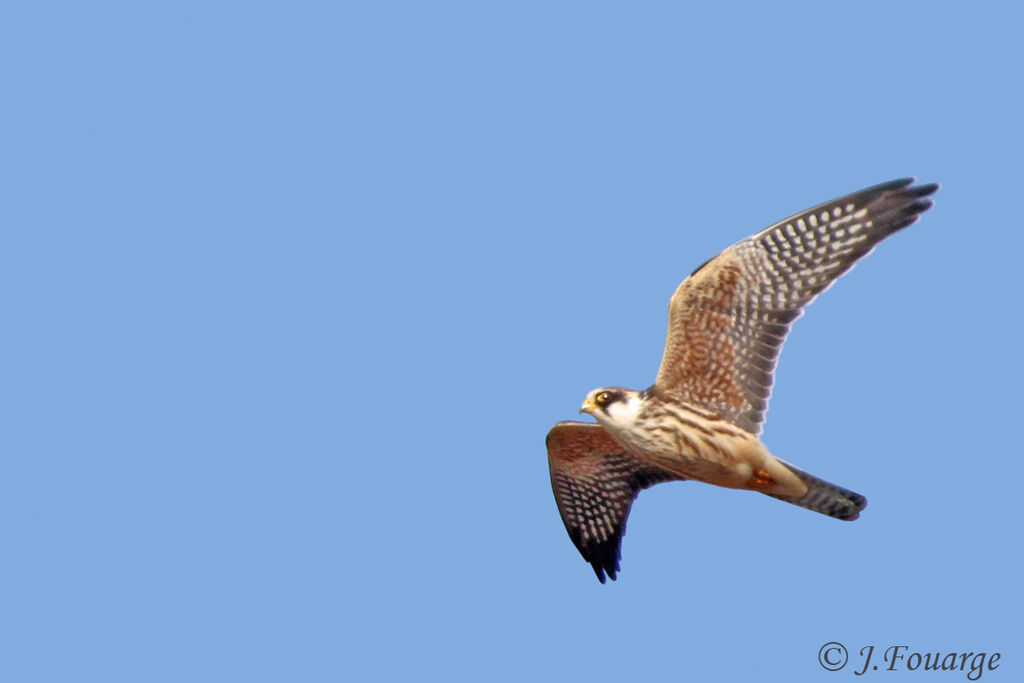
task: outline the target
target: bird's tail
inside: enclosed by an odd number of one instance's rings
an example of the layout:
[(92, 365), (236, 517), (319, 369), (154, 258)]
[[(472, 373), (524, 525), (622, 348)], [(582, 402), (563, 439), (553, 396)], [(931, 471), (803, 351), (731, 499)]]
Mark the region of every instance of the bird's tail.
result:
[(866, 507), (867, 502), (866, 497), (811, 475), (788, 463), (782, 463), (799, 477), (808, 487), (807, 491), (801, 498), (795, 498), (778, 495), (766, 494), (783, 501), (842, 520), (851, 521), (857, 519), (861, 510)]

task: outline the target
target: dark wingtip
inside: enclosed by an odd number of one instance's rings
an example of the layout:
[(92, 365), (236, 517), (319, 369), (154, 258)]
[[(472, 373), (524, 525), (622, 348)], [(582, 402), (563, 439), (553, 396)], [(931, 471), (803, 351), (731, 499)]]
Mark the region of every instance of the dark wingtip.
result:
[[(885, 190), (879, 198), (880, 213), (876, 217), (876, 221), (885, 226), (884, 233), (888, 235), (896, 232), (916, 223), (922, 214), (934, 206), (934, 200), (924, 198), (939, 190), (939, 184), (933, 183), (898, 191), (888, 194), (889, 190)], [(895, 187), (904, 181), (894, 181), (885, 185)]]
[(599, 581), (604, 585), (606, 582), (606, 578), (614, 581), (617, 579), (617, 573), (621, 571), (618, 559), (613, 556), (607, 556), (590, 559), (588, 560), (591, 564)]
[[(579, 530), (570, 531), (570, 538), (579, 550), (584, 560), (590, 564), (596, 576), (601, 583), (605, 584), (607, 579), (615, 581), (620, 570), (619, 560), (620, 556), (618, 543), (613, 549), (590, 546), (584, 541)], [(621, 543), (621, 534), (618, 537)]]
[(876, 185), (866, 189), (864, 192), (888, 192), (902, 190), (901, 194), (912, 197), (923, 197), (928, 196), (940, 189), (941, 185), (937, 183), (929, 183), (913, 187), (909, 187), (917, 180), (916, 177), (906, 177)]
[(906, 187), (912, 184), (916, 181), (916, 177), (911, 176), (897, 179), (877, 185), (868, 189), (883, 190), (897, 189)]
[(918, 197), (926, 197), (936, 192), (942, 186), (937, 183), (930, 183), (911, 188), (905, 193), (909, 196)]
[(897, 216), (902, 215), (905, 217), (903, 221), (896, 221), (893, 226), (893, 230), (908, 226), (916, 222), (921, 217), (919, 216), (934, 206), (934, 201), (926, 199), (922, 200), (918, 199), (898, 210), (887, 215)]

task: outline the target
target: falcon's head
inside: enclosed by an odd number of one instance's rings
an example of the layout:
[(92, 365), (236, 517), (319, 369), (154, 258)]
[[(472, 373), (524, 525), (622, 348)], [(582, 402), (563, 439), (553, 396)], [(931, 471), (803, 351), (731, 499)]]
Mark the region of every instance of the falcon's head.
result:
[(620, 387), (603, 387), (592, 391), (587, 396), (580, 409), (581, 413), (588, 413), (597, 419), (599, 423), (608, 427), (623, 429), (635, 424), (641, 403), (640, 392)]

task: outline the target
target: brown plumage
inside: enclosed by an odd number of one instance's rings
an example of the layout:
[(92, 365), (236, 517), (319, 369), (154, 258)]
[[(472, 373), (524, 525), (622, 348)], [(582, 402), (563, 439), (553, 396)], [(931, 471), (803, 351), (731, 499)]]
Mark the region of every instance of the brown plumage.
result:
[(777, 357), (790, 327), (806, 305), (889, 235), (914, 223), (933, 203), (925, 198), (939, 188), (934, 184), (913, 186), (911, 178), (872, 187), (820, 205), (772, 225), (726, 249), (688, 276), (671, 297), (665, 352), (653, 387), (641, 392), (611, 386), (590, 392), (581, 410), (595, 416), (600, 424), (561, 422), (549, 432), (547, 443), (553, 490), (569, 536), (601, 580), (615, 579), (628, 510), (639, 491), (664, 480), (695, 479), (722, 486), (753, 490), (840, 519), (855, 520), (866, 504), (864, 497), (813, 476), (773, 456), (758, 439), (768, 404)]

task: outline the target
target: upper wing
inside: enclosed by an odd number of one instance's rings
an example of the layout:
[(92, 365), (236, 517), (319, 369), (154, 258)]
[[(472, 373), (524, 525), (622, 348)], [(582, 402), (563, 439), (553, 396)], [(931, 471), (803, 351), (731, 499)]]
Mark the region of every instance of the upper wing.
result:
[(924, 198), (939, 189), (937, 184), (914, 186), (912, 177), (878, 185), (820, 205), (771, 226), (735, 244), (698, 268), (678, 287), (670, 302), (666, 349), (652, 391), (711, 410), (751, 433), (759, 434), (767, 407), (777, 358), (790, 327), (805, 306), (889, 235), (916, 222), (920, 214), (934, 204)]
[(636, 460), (623, 450), (597, 423), (559, 422), (549, 432), (546, 439), (552, 485), (558, 509), (571, 539), (585, 560), (591, 563), (599, 580), (605, 583), (605, 572), (613, 581), (619, 569), (621, 542), (630, 508), (638, 492), (659, 482), (682, 479), (671, 472)]

